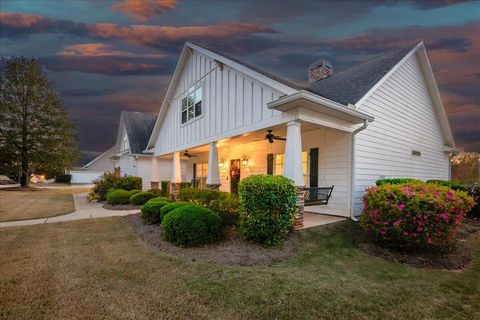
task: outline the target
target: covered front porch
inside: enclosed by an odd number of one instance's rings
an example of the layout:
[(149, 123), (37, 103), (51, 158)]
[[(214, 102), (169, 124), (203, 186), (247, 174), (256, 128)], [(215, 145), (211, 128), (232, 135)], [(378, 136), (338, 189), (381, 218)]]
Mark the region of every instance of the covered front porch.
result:
[[(349, 193), (350, 187), (350, 169), (351, 133), (301, 120), (297, 120), (258, 130), (172, 153), (161, 157), (171, 159), (172, 163), (172, 183), (191, 182), (193, 186), (201, 188), (212, 188), (227, 192), (238, 192), (238, 184), (240, 180), (251, 175), (260, 174), (284, 175), (292, 179), (301, 192), (305, 194), (305, 212), (344, 217), (349, 217), (350, 201)], [(320, 224), (326, 219), (308, 219), (314, 221), (304, 225)]]

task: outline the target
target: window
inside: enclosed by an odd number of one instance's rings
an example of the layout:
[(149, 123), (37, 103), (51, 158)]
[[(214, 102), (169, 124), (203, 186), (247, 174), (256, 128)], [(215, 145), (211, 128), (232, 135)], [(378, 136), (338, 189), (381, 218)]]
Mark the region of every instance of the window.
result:
[(417, 150), (412, 150), (412, 155), (415, 156), (421, 156), (421, 152)]
[(206, 162), (204, 163), (197, 163), (197, 174), (198, 184), (198, 188), (206, 188), (206, 181), (208, 173), (208, 163)]
[(121, 147), (121, 151), (129, 149), (128, 137), (126, 131), (124, 131), (122, 143)]
[[(275, 154), (275, 175), (282, 175), (283, 171), (285, 156), (284, 154)], [(302, 154), (302, 168), (304, 179), (305, 186), (307, 183), (307, 176), (308, 160), (308, 156), (307, 151), (303, 151)]]
[(201, 116), (202, 112), (202, 87), (199, 87), (195, 89), (191, 88), (188, 92), (186, 97), (182, 99), (182, 107), (181, 120), (182, 124), (183, 124), (197, 117)]

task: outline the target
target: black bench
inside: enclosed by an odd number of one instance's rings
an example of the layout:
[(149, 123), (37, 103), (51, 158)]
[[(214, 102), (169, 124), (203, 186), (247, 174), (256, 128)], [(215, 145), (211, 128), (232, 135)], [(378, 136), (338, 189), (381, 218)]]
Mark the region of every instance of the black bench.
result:
[(331, 187), (313, 187), (305, 188), (304, 191), (304, 205), (307, 206), (320, 205), (324, 205), (328, 204), (328, 202), (331, 196), (334, 186), (333, 184)]

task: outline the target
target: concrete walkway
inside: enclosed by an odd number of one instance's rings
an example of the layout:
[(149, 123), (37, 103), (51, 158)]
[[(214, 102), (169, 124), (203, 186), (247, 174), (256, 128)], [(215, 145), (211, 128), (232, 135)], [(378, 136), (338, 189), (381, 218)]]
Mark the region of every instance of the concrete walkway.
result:
[(106, 217), (117, 216), (123, 216), (140, 212), (140, 210), (107, 210), (103, 208), (101, 203), (91, 202), (87, 202), (87, 193), (81, 193), (77, 194), (74, 194), (74, 199), (75, 211), (71, 213), (54, 217), (18, 221), (4, 222), (0, 222), (0, 227), (23, 226), (68, 221)]

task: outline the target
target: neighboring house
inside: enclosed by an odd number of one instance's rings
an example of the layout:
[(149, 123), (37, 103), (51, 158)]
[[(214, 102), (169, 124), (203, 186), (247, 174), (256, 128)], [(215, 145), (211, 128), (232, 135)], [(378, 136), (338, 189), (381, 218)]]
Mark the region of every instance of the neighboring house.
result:
[(100, 177), (106, 172), (113, 172), (114, 168), (114, 162), (110, 159), (113, 155), (115, 149), (112, 147), (82, 167), (69, 169), (66, 173), (71, 175), (71, 184), (91, 184), (95, 180)]
[(422, 179), (449, 179), (449, 155), (455, 148), (453, 138), (423, 42), (395, 52), (387, 54), (334, 75), (332, 66), (326, 60), (313, 64), (309, 68), (310, 85), (302, 86), (270, 74), (224, 54), (187, 42), (184, 46), (149, 141), (145, 138), (132, 150), (132, 139), (123, 140), (122, 135), (129, 135), (129, 127), (121, 124), (115, 152), (120, 155), (126, 154), (126, 173), (141, 175), (129, 161), (145, 161), (145, 171), (151, 160), (140, 153), (146, 149), (153, 154), (154, 164), (151, 168), (153, 180), (162, 180), (167, 176), (175, 183), (193, 180), (223, 191), (237, 192), (239, 180), (253, 174), (282, 174), (292, 179), (297, 187), (306, 187), (306, 205), (312, 204), (319, 187), (334, 187), (327, 204), (309, 206), (306, 211), (352, 217), (361, 214), (361, 198), (366, 187), (373, 185), (376, 179), (387, 177), (410, 177)]
[[(157, 187), (159, 180), (170, 180), (171, 174), (171, 161), (154, 158), (152, 160), (152, 155), (144, 153), (149, 138), (155, 123), (156, 117), (139, 112), (130, 112), (122, 111), (120, 119), (116, 142), (113, 148), (113, 155), (109, 158), (114, 161), (114, 167), (120, 168), (121, 175), (127, 175), (138, 176), (142, 178), (142, 187), (144, 190), (148, 189), (152, 186)], [(161, 170), (156, 176), (157, 180), (152, 184), (152, 161), (155, 161), (155, 167), (159, 162)]]

